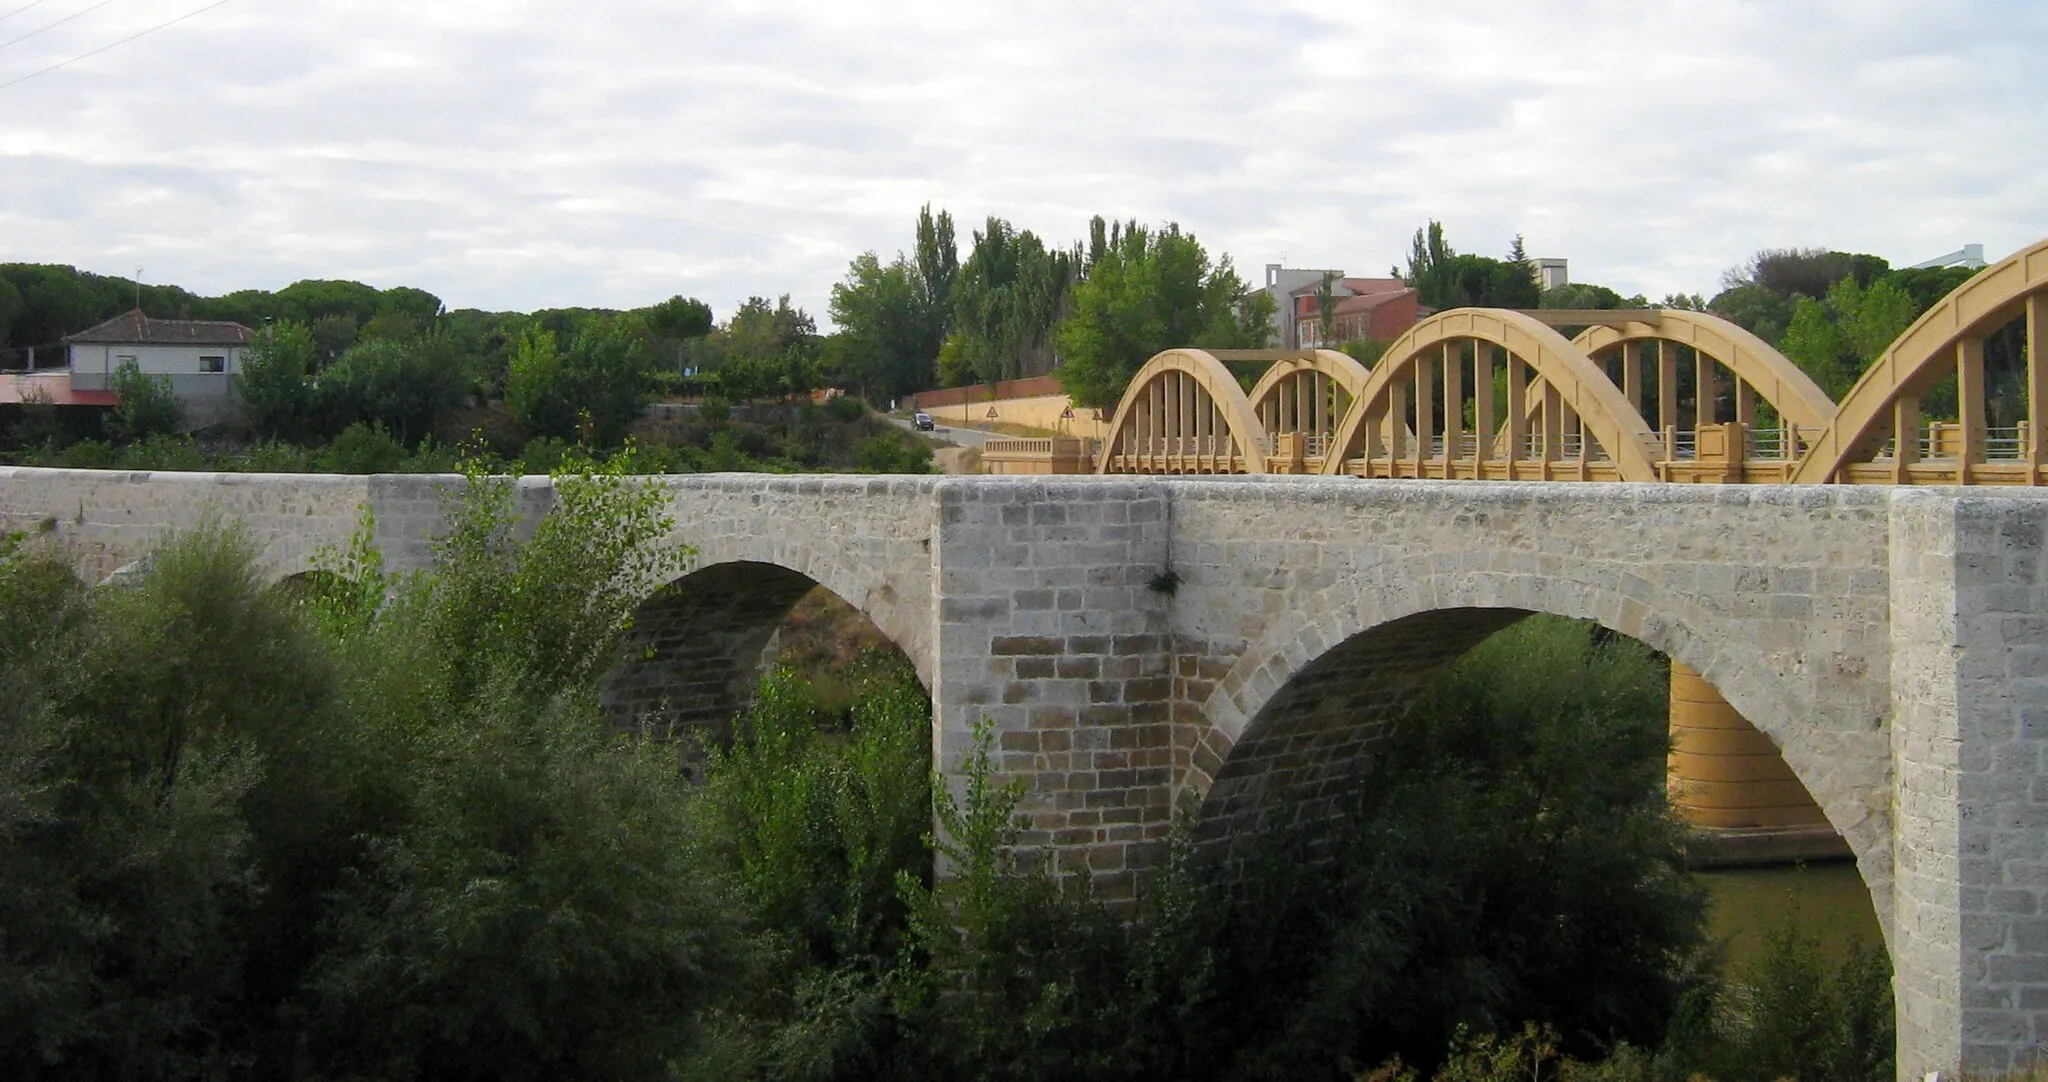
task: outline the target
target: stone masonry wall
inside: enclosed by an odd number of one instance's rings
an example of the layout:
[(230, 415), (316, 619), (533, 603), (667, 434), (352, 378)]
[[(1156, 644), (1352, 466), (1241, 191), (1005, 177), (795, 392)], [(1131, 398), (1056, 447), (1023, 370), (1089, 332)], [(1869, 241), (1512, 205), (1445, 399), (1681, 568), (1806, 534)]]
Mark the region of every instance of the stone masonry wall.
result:
[(2048, 1040), (2048, 542), (2048, 498), (1938, 494), (1907, 490), (1893, 495), (1891, 522), (1892, 615), (1898, 933), (1893, 952), (1899, 1007), (1901, 1078), (1964, 1064), (1973, 1069), (2000, 1070), (2024, 1066)]
[[(1131, 897), (1178, 811), (1229, 835), (1254, 832), (1270, 813), (1300, 815), (1364, 774), (1375, 738), (1422, 676), (1492, 628), (1530, 611), (1597, 620), (1697, 669), (1777, 746), (1855, 851), (1897, 966), (1902, 1071), (2017, 1064), (2048, 1036), (2048, 497), (1972, 490), (1367, 482), (1344, 479), (830, 478), (721, 475), (662, 479), (677, 525), (663, 544), (695, 546), (693, 569), (666, 592), (650, 582), (646, 626), (684, 658), (691, 634), (722, 642), (726, 695), (741, 683), (755, 636), (783, 595), (815, 581), (862, 610), (911, 657), (934, 700), (934, 760), (955, 782), (978, 722), (992, 725), (1000, 769), (1028, 784), (1026, 844), (1068, 869), (1088, 866), (1109, 898)], [(449, 478), (265, 476), (0, 469), (0, 528), (45, 535), (76, 552), (95, 581), (141, 557), (156, 537), (215, 517), (243, 523), (275, 578), (306, 570), (319, 548), (344, 544), (366, 504), (394, 570), (427, 560)], [(539, 514), (555, 497), (546, 479), (525, 479), (517, 493), (522, 514)], [(621, 695), (648, 694), (654, 680), (621, 683)]]
[[(1245, 747), (1265, 747), (1279, 727), (1302, 725), (1306, 697), (1372, 697), (1372, 666), (1350, 665), (1350, 680), (1331, 671), (1378, 636), (1350, 641), (1420, 614), (1475, 609), (1549, 613), (1598, 621), (1700, 669), (1735, 707), (1772, 738), (1854, 849), (1882, 922), (1890, 919), (1889, 658), (1886, 493), (1848, 488), (1492, 484), (1273, 479), (1172, 481), (1173, 563), (1185, 579), (1172, 609), (1175, 642), (1205, 659), (1180, 665), (1223, 675), (1188, 685), (1205, 698), (1199, 711), (1182, 704), (1175, 738), (1189, 766), (1176, 780), (1182, 805), (1199, 807)], [(1292, 687), (1299, 676), (1323, 685), (1319, 694)], [(1445, 623), (1443, 647), (1468, 637)]]
[(1174, 685), (1167, 617), (1170, 596), (1149, 586), (1167, 567), (1168, 501), (1155, 484), (1115, 480), (1042, 481), (991, 479), (940, 483), (936, 542), (938, 651), (934, 683), (935, 758), (941, 770), (953, 775), (972, 747), (974, 727), (985, 721), (993, 726), (1000, 769), (1028, 785), (1023, 847), (1048, 852), (1062, 870), (1088, 865), (1103, 896), (1122, 900), (1134, 895), (1137, 874), (1160, 855), (1171, 819), (1170, 698)]

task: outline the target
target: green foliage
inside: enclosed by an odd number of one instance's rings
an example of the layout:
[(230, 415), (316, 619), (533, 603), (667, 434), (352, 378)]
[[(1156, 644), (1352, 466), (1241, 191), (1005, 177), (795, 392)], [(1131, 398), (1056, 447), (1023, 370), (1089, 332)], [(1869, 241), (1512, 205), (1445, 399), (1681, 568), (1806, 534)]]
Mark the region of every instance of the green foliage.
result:
[(829, 312), (842, 331), (834, 340), (834, 356), (844, 381), (868, 396), (885, 399), (921, 389), (934, 377), (933, 358), (922, 355), (930, 339), (925, 295), (914, 266), (900, 255), (885, 267), (871, 251), (854, 258), (843, 281), (832, 286)]
[(383, 425), (402, 445), (413, 446), (432, 433), (435, 426), (459, 401), (467, 381), (463, 372), (440, 356), (429, 341), (403, 341), (386, 338), (370, 338), (357, 343), (319, 373), (313, 388), (314, 417), (321, 432), (335, 436), (355, 424)]
[(330, 446), (315, 456), (315, 463), (321, 472), (348, 474), (374, 474), (400, 472), (410, 456), (405, 448), (380, 426), (357, 422), (338, 435)]
[(1855, 943), (1837, 966), (1824, 961), (1816, 942), (1789, 923), (1770, 930), (1764, 953), (1745, 971), (1695, 989), (1683, 1004), (1659, 1060), (1667, 1076), (1703, 1075), (1727, 1079), (1793, 1077), (1821, 1082), (1883, 1082), (1895, 1076), (1895, 1028), (1890, 967), (1882, 949)]
[(614, 733), (596, 710), (594, 678), (648, 577), (671, 574), (685, 553), (656, 541), (666, 530), (658, 497), (601, 466), (590, 479), (562, 479), (556, 507), (519, 540), (503, 483), (480, 479), (459, 494), (436, 572), (389, 580), (369, 546), (370, 523), (305, 591), (264, 589), (246, 540), (214, 526), (164, 544), (126, 586), (89, 592), (33, 546), (6, 545), (0, 565), (0, 798), (0, 1072), (10, 1078), (127, 1077), (661, 1077), (694, 1055), (712, 1008), (764, 961), (741, 934), (731, 901), (693, 853), (688, 796), (671, 752)]
[(930, 852), (923, 842), (930, 824), (929, 706), (913, 675), (872, 655), (856, 665), (856, 703), (843, 725), (827, 715), (807, 685), (785, 668), (764, 677), (749, 708), (737, 719), (730, 747), (711, 750), (701, 811), (709, 851), (735, 878), (756, 919), (790, 941), (809, 966), (873, 965), (894, 958), (901, 948), (908, 912), (898, 890), (899, 874), (921, 884), (930, 878)]
[(107, 417), (107, 427), (110, 435), (118, 442), (133, 442), (174, 433), (183, 421), (184, 411), (182, 403), (175, 394), (169, 376), (156, 376), (143, 373), (134, 361), (123, 361), (110, 380), (110, 388), (118, 397), (118, 403)]
[(1341, 343), (1336, 348), (1369, 368), (1375, 366), (1391, 345), (1390, 341), (1375, 339), (1359, 339)]
[(1055, 328), (1066, 309), (1069, 288), (1080, 270), (1074, 253), (1051, 249), (1031, 230), (1020, 231), (1007, 221), (991, 215), (983, 230), (974, 232), (974, 244), (953, 285), (953, 329), (958, 338), (960, 358), (980, 382), (989, 383), (1050, 371)]
[(843, 424), (849, 424), (860, 420), (866, 415), (867, 407), (861, 399), (847, 395), (841, 395), (828, 400), (825, 409), (830, 419)]
[(1154, 232), (1131, 222), (1111, 230), (1085, 278), (1073, 291), (1072, 314), (1058, 326), (1062, 384), (1080, 406), (1113, 406), (1138, 368), (1156, 352), (1172, 347), (1249, 348), (1262, 344), (1270, 331), (1270, 298), (1260, 293), (1256, 302), (1245, 302), (1246, 284), (1236, 275), (1227, 256), (1212, 262), (1199, 242), (1173, 224)]
[(713, 317), (710, 307), (702, 301), (678, 295), (637, 312), (650, 332), (658, 338), (678, 341), (704, 337), (712, 331)]
[(302, 433), (312, 409), (312, 375), (318, 360), (318, 346), (307, 326), (289, 321), (267, 328), (243, 354), (233, 382), (247, 422), (259, 437), (274, 439), (297, 437)]
[(882, 431), (868, 437), (860, 442), (855, 451), (855, 462), (860, 472), (885, 474), (919, 474), (931, 472), (932, 450), (926, 441), (900, 432)]
[(655, 362), (639, 323), (630, 317), (594, 319), (586, 323), (567, 351), (560, 350), (553, 332), (534, 328), (521, 338), (511, 359), (506, 386), (506, 404), (516, 422), (528, 436), (580, 441), (602, 447), (618, 447), (652, 398)]
[(1445, 240), (1441, 223), (1432, 219), (1414, 235), (1405, 280), (1417, 290), (1421, 304), (1440, 310), (1468, 306), (1526, 309), (1539, 307), (1542, 299), (1540, 288), (1526, 259), (1500, 260), (1456, 253)]

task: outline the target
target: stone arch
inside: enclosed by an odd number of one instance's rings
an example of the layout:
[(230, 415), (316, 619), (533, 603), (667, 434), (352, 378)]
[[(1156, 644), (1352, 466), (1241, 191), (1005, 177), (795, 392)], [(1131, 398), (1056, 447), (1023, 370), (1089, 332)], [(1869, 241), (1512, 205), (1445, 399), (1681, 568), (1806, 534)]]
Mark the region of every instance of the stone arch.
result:
[[(1835, 405), (1816, 383), (1784, 355), (1747, 330), (1715, 315), (1677, 309), (1658, 309), (1650, 320), (1615, 326), (1592, 326), (1573, 339), (1588, 356), (1596, 358), (1610, 350), (1645, 341), (1668, 341), (1693, 348), (1729, 370), (1794, 425), (1809, 430), (1823, 429), (1834, 417)], [(1641, 417), (1640, 401), (1631, 402)]]
[[(1205, 350), (1168, 349), (1152, 357), (1133, 377), (1111, 421), (1109, 437), (1098, 460), (1096, 473), (1266, 473), (1266, 435), (1242, 388), (1222, 362)], [(1139, 462), (1112, 470), (1112, 461), (1135, 457)], [(1155, 455), (1152, 447), (1168, 449)]]
[(1629, 586), (1597, 573), (1531, 572), (1508, 557), (1479, 558), (1476, 566), (1445, 570), (1426, 556), (1381, 565), (1327, 605), (1303, 598), (1294, 610), (1318, 614), (1306, 623), (1282, 622), (1249, 647), (1206, 699), (1187, 768), (1177, 783), (1176, 802), (1195, 822), (1198, 837), (1214, 839), (1265, 825), (1275, 813), (1315, 815), (1369, 767), (1372, 746), (1414, 701), (1433, 674), (1494, 632), (1526, 616), (1541, 613), (1591, 621), (1629, 636), (1696, 670), (1773, 743), (1851, 848), (1889, 943), (1892, 921), (1888, 775), (1862, 776), (1854, 764), (1868, 758), (1832, 754), (1844, 739), (1889, 740), (1884, 733), (1817, 732), (1825, 706), (1796, 700), (1784, 676), (1739, 628), (1695, 622), (1687, 600)]
[(1419, 363), (1433, 362), (1445, 348), (1469, 339), (1506, 350), (1512, 359), (1532, 367), (1540, 384), (1556, 390), (1561, 405), (1576, 414), (1613, 463), (1621, 481), (1652, 481), (1659, 477), (1649, 449), (1655, 437), (1619, 391), (1578, 345), (1526, 314), (1502, 309), (1461, 308), (1431, 316), (1404, 333), (1385, 353), (1360, 393), (1360, 405), (1351, 409), (1333, 437), (1331, 451), (1322, 464), (1324, 474), (1342, 474), (1368, 431), (1388, 418), (1391, 400), (1404, 390), (1402, 381), (1413, 376)]
[[(732, 560), (698, 567), (655, 590), (640, 606), (620, 646), (618, 659), (604, 680), (600, 703), (614, 724), (666, 733), (704, 732), (716, 739), (727, 734), (732, 718), (750, 701), (774, 636), (803, 597), (822, 584), (807, 574), (770, 561)], [(883, 635), (901, 649), (902, 641), (882, 627)], [(856, 603), (853, 608), (874, 619)]]
[[(1982, 395), (1982, 339), (2021, 315), (2027, 320), (2029, 409), (2027, 462), (2036, 470), (2043, 461), (2041, 444), (2048, 431), (2048, 395), (2043, 394), (2042, 350), (2048, 347), (2048, 238), (1974, 275), (1926, 311), (1875, 360), (1845, 397), (1832, 420), (1815, 440), (1792, 479), (1793, 483), (1820, 484), (1841, 480), (1844, 469), (1856, 461), (1868, 461), (1888, 424), (1895, 429), (1901, 420), (1917, 425), (1918, 396), (1938, 380), (1971, 364), (1970, 351), (1974, 344), (1978, 397)], [(1964, 424), (1966, 464), (1956, 483), (1968, 483), (1969, 433), (1974, 425)], [(1910, 399), (1910, 416), (1902, 416), (1896, 407)]]

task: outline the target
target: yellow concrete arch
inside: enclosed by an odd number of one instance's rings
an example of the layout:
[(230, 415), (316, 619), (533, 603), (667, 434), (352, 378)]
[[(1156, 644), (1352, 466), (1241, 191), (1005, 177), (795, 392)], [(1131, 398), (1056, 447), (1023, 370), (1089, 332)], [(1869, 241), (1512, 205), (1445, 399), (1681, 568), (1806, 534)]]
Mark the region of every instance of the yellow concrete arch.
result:
[(1616, 347), (1645, 340), (1663, 340), (1690, 346), (1731, 371), (1795, 426), (1811, 430), (1822, 429), (1834, 419), (1836, 405), (1803, 371), (1776, 349), (1742, 327), (1712, 314), (1675, 309), (1659, 309), (1653, 321), (1587, 328), (1573, 340), (1590, 358)]
[[(1309, 458), (1320, 457), (1329, 434), (1342, 422), (1344, 414), (1356, 407), (1370, 371), (1355, 359), (1337, 350), (1320, 349), (1274, 361), (1248, 395), (1250, 407), (1263, 432), (1275, 440), (1274, 452), (1282, 450), (1279, 438), (1286, 432), (1307, 437), (1285, 447), (1291, 451), (1297, 448)], [(1300, 468), (1282, 466), (1282, 473)]]
[(1660, 478), (1650, 450), (1655, 437), (1634, 408), (1580, 347), (1529, 315), (1502, 309), (1463, 308), (1440, 313), (1417, 324), (1391, 345), (1357, 397), (1359, 401), (1340, 425), (1322, 467), (1325, 474), (1340, 474), (1366, 428), (1367, 419), (1381, 414), (1378, 403), (1390, 394), (1399, 379), (1412, 371), (1418, 360), (1452, 342), (1474, 340), (1500, 347), (1535, 370), (1538, 379), (1556, 390), (1560, 401), (1580, 417), (1588, 433), (1605, 449), (1622, 481), (1655, 481)]
[(1246, 397), (1256, 417), (1266, 398), (1272, 394), (1284, 379), (1312, 371), (1325, 375), (1355, 401), (1363, 390), (1370, 375), (1370, 370), (1349, 355), (1336, 350), (1318, 349), (1295, 358), (1282, 359), (1273, 363)]
[(1244, 392), (1230, 371), (1213, 355), (1201, 349), (1179, 348), (1160, 352), (1147, 361), (1131, 381), (1110, 423), (1109, 436), (1096, 463), (1096, 473), (1108, 475), (1111, 459), (1127, 452), (1131, 422), (1146, 409), (1153, 387), (1173, 373), (1188, 377), (1202, 398), (1212, 405), (1226, 435), (1230, 437), (1248, 473), (1266, 473), (1265, 434)]
[[(1799, 464), (1792, 483), (1820, 484), (1834, 481), (1880, 437), (1887, 422), (1896, 422), (1893, 406), (1903, 397), (1916, 397), (1956, 368), (1960, 349), (1968, 342), (1977, 341), (2024, 313), (2028, 319), (2029, 462), (2039, 464), (2048, 368), (2039, 355), (2048, 314), (2048, 240), (2043, 240), (1978, 273), (1938, 302), (1894, 341), (1849, 391), (1831, 421)], [(1958, 479), (1967, 482), (1967, 468)]]

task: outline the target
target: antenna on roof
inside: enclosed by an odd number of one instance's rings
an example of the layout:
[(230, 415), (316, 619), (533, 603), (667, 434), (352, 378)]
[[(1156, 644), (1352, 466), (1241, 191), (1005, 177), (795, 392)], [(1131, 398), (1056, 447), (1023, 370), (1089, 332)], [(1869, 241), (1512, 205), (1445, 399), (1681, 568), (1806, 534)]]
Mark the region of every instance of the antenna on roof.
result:
[(135, 308), (139, 313), (140, 309), (140, 289), (144, 268), (138, 266), (136, 269), (134, 283)]

